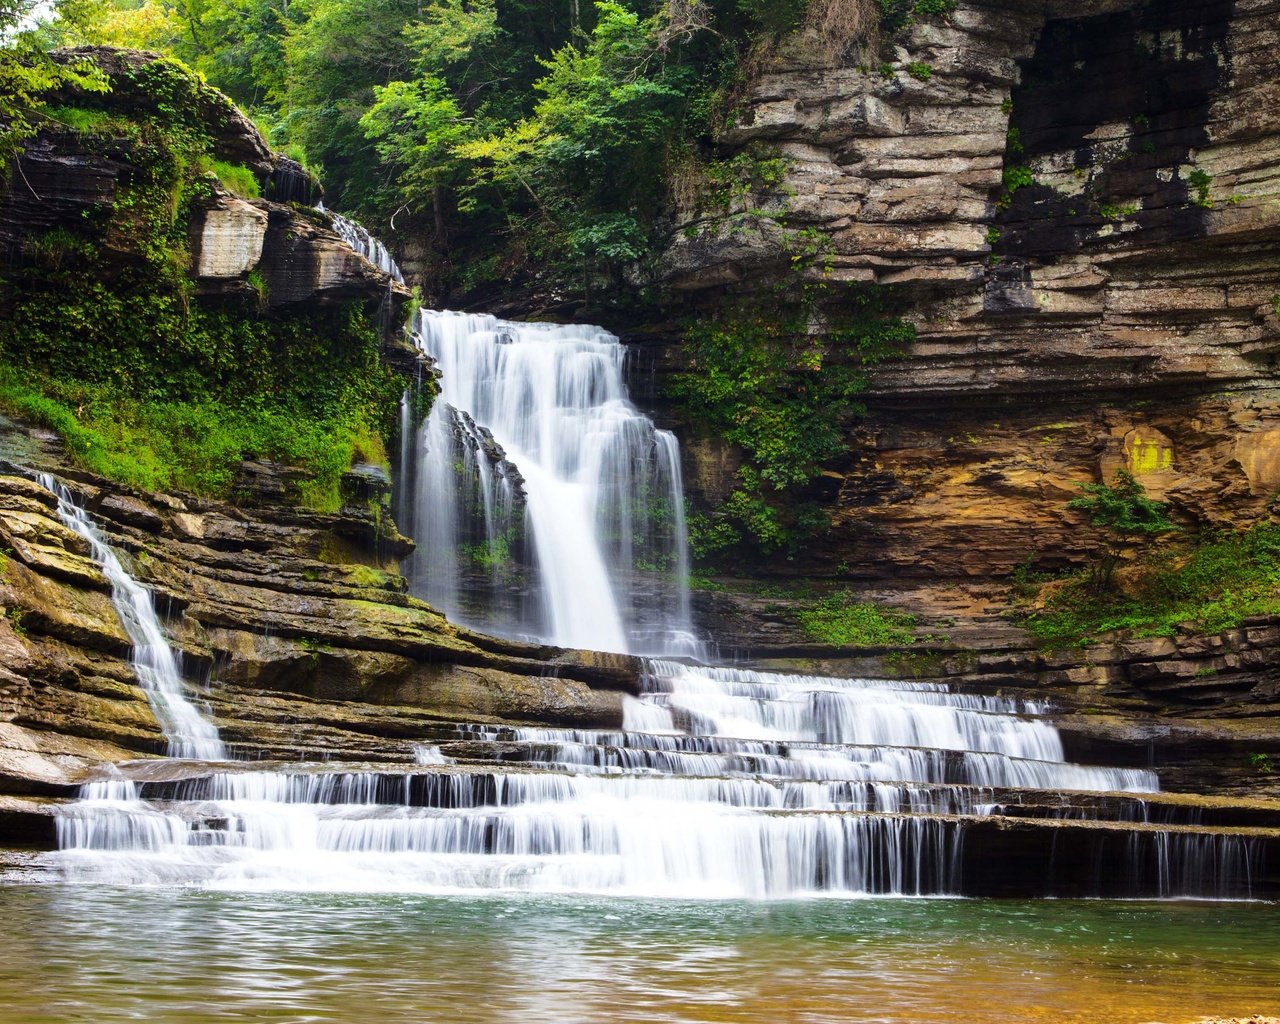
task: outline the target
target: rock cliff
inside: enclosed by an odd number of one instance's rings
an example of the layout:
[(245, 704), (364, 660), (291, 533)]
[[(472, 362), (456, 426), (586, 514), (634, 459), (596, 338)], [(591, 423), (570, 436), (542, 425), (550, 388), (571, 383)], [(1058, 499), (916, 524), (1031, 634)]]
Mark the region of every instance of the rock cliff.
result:
[[(66, 467), (52, 441), (6, 422), (3, 453), (62, 475), (139, 579), (151, 587), (189, 677), (206, 680), (204, 695), (225, 739), (241, 757), (412, 759), (411, 741), (424, 740), (442, 723), (516, 721), (612, 726), (620, 720), (622, 692), (637, 687), (639, 667), (630, 659), (495, 640), (457, 628), (428, 606), (408, 596), (395, 567), (412, 546), (379, 514), (381, 494), (370, 500), (368, 478), (349, 480), (353, 502), (336, 514), (308, 513), (263, 493), (239, 507), (185, 496), (134, 493)], [(109, 587), (80, 538), (58, 521), (55, 496), (7, 462), (7, 475), (0, 475), (0, 544), (6, 551), (0, 585), (0, 775), (21, 788), (60, 778), (89, 762), (163, 752), (163, 737), (130, 664), (130, 644), (111, 601)]]
[[(819, 485), (832, 532), (818, 544), (767, 571), (875, 589), (894, 581), (967, 588), (973, 604), (991, 603), (994, 585), (1019, 564), (1054, 570), (1080, 563), (1094, 543), (1065, 506), (1081, 481), (1101, 481), (1126, 467), (1188, 527), (1239, 527), (1269, 515), (1280, 480), (1280, 36), (1280, 5), (1272, 0), (1106, 0), (1078, 3), (961, 0), (948, 15), (923, 17), (884, 42), (880, 53), (833, 59), (813, 39), (799, 38), (780, 49), (745, 88), (745, 112), (723, 140), (731, 152), (753, 145), (773, 147), (787, 162), (785, 181), (767, 193), (748, 196), (726, 216), (689, 207), (662, 264), (667, 282), (695, 309), (752, 289), (787, 266), (797, 231), (823, 256), (811, 276), (873, 286), (917, 327), (918, 339), (901, 358), (874, 369), (868, 415)], [(732, 490), (735, 459), (715, 438), (693, 437), (686, 472), (696, 504), (712, 507)], [(683, 364), (679, 343), (649, 346), (657, 377)], [(962, 604), (935, 590), (932, 605)]]
[(227, 97), (156, 54), (102, 47), (84, 47), (55, 54), (60, 60), (92, 59), (108, 77), (111, 91), (101, 96), (68, 94), (50, 101), (68, 104), (88, 118), (87, 128), (64, 120), (67, 107), (52, 105), (40, 132), (16, 158), (10, 181), (0, 192), (0, 246), (19, 260), (33, 245), (59, 231), (80, 235), (98, 225), (116, 225), (103, 236), (106, 247), (120, 263), (142, 260), (148, 240), (144, 231), (128, 227), (120, 212), (137, 204), (135, 195), (155, 157), (155, 142), (135, 129), (140, 116), (184, 118), (211, 160), (242, 169), (252, 183), (250, 196), (236, 195), (210, 170), (205, 177), (203, 197), (193, 203), (187, 223), (190, 272), (197, 295), (233, 297), (262, 302), (271, 309), (363, 299), (401, 307), (409, 291), (360, 256), (333, 231), (329, 215), (309, 205), (321, 195), (319, 183), (295, 162), (272, 151), (256, 127)]

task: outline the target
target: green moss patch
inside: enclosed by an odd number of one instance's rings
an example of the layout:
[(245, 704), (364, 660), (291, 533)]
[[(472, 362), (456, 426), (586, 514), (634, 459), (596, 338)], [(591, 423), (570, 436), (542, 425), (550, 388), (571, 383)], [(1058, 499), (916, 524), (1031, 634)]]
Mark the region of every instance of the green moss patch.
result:
[(853, 602), (847, 593), (826, 597), (813, 606), (797, 613), (797, 620), (806, 633), (814, 639), (840, 647), (877, 647), (910, 645), (916, 642), (914, 630), (916, 619), (911, 614), (878, 606), (868, 602)]
[(1115, 630), (1137, 637), (1173, 636), (1183, 624), (1200, 633), (1216, 633), (1238, 627), (1248, 616), (1280, 614), (1280, 524), (1265, 523), (1243, 532), (1210, 536), (1183, 553), (1152, 552), (1126, 573), (1122, 589), (1098, 593), (1088, 572), (1052, 584), (1043, 609), (1023, 618), (1023, 623), (1040, 641), (1053, 646), (1081, 646)]

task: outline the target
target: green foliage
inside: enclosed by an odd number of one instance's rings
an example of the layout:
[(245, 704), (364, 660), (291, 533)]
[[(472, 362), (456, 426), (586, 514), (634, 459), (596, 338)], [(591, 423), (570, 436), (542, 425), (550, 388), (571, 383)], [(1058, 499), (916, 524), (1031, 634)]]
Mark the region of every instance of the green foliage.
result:
[(994, 246), (999, 240), (1002, 234), (1002, 229), (997, 226), (993, 225), (989, 226), (985, 234), (985, 240), (987, 245)]
[(463, 545), (463, 553), (476, 567), (490, 572), (494, 572), (508, 568), (512, 565), (513, 559), (509, 538), (501, 535), (489, 541)]
[(878, 0), (881, 14), (881, 32), (887, 35), (892, 35), (921, 17), (945, 17), (954, 11), (957, 5), (956, 0)]
[(78, 106), (59, 105), (51, 107), (42, 107), (40, 111), (42, 116), (41, 125), (54, 124), (82, 134), (97, 135), (107, 134), (115, 131), (128, 132), (127, 123), (106, 111)]
[(1151, 535), (1167, 532), (1176, 528), (1168, 516), (1168, 506), (1148, 498), (1142, 484), (1128, 471), (1118, 469), (1111, 484), (1086, 483), (1077, 485), (1087, 496), (1073, 499), (1066, 504), (1068, 508), (1086, 513), (1093, 525), (1122, 536)]
[(1265, 522), (1247, 531), (1206, 537), (1181, 556), (1148, 553), (1137, 563), (1137, 578), (1129, 583), (1123, 593), (1112, 590), (1099, 592), (1087, 572), (1056, 585), (1044, 608), (1026, 618), (1025, 625), (1038, 639), (1058, 647), (1083, 644), (1118, 629), (1137, 637), (1173, 636), (1184, 623), (1202, 633), (1214, 633), (1238, 627), (1246, 617), (1280, 613), (1280, 525)]
[(33, 0), (0, 0), (0, 163), (7, 163), (24, 141), (36, 134), (41, 124), (40, 104), (47, 95), (59, 89), (73, 86), (90, 94), (108, 91), (107, 79), (90, 60), (56, 63), (44, 53), (45, 34), (49, 18), (58, 18), (73, 25), (85, 17), (86, 5), (78, 0), (64, 0), (60, 3), (43, 4)]
[(356, 564), (349, 567), (348, 576), (351, 582), (355, 585), (375, 589), (382, 589), (388, 586), (390, 578), (386, 572), (369, 566)]
[[(547, 4), (538, 0), (105, 0), (93, 0), (98, 14), (81, 34), (84, 39), (159, 50), (185, 61), (247, 108), (272, 139), (325, 178), (328, 205), (358, 214), (375, 229), (406, 228), (435, 251), (439, 288), (466, 288), (523, 274), (599, 294), (666, 242), (668, 189), (676, 170), (692, 162), (707, 167), (712, 205), (751, 182), (770, 190), (784, 164), (758, 165), (746, 176), (736, 154), (723, 160), (709, 144), (733, 114), (747, 66), (777, 36), (794, 29), (813, 13), (807, 0), (644, 0)], [(862, 33), (871, 31), (863, 8), (877, 0), (836, 0), (822, 25)], [(903, 0), (905, 17), (944, 14), (953, 7), (949, 0)]]
[(758, 297), (741, 298), (723, 303), (714, 315), (691, 323), (685, 339), (691, 368), (676, 378), (672, 393), (690, 405), (700, 420), (723, 431), (723, 437), (745, 449), (760, 480), (777, 490), (808, 482), (819, 473), (823, 463), (844, 450), (844, 427), (863, 410), (856, 397), (866, 388), (865, 368), (899, 351), (914, 338), (914, 330), (899, 319), (882, 316), (875, 292), (851, 290), (844, 299), (855, 310), (825, 317), (818, 308), (827, 285), (793, 280)]
[(744, 546), (753, 546), (766, 553), (780, 551), (792, 541), (791, 531), (783, 522), (778, 510), (760, 495), (758, 476), (748, 468), (741, 476), (747, 489), (737, 488), (713, 516), (696, 513), (688, 518), (688, 526), (691, 551), (695, 559), (706, 561), (716, 555)]
[(215, 175), (226, 190), (242, 198), (258, 198), (260, 194), (260, 187), (254, 172), (245, 166), (214, 160), (209, 163), (209, 170)]
[(234, 110), (193, 73), (173, 60), (158, 60), (126, 73), (132, 116), (127, 120), (108, 108), (52, 106), (44, 114), (47, 123), (85, 134), (85, 148), (127, 159), (111, 208), (29, 240), (19, 258), (0, 269), (0, 286), (6, 296), (0, 340), (0, 405), (61, 433), (74, 460), (97, 473), (142, 487), (227, 496), (244, 457), (269, 458), (302, 467), (311, 473), (301, 498), (316, 507), (337, 508), (339, 479), (354, 460), (383, 461), (382, 438), (395, 434), (397, 401), (406, 383), (379, 361), (381, 337), (368, 311), (361, 306), (266, 315), (266, 279), (256, 270), (248, 276), (258, 298), (254, 304), (193, 298), (188, 273), (188, 226), (193, 205), (211, 194), (210, 172), (240, 196), (257, 196), (259, 183), (248, 168), (215, 160), (209, 130)]
[(1035, 184), (1034, 172), (1029, 167), (1017, 165), (1005, 167), (1002, 177), (1003, 191), (996, 204), (999, 209), (1008, 209), (1012, 203), (1014, 194), (1020, 189)]
[(821, 473), (824, 465), (846, 451), (846, 427), (864, 411), (857, 398), (867, 385), (866, 368), (895, 355), (915, 338), (913, 327), (883, 313), (876, 292), (850, 288), (833, 303), (830, 284), (805, 280), (799, 263), (793, 276), (755, 296), (723, 302), (715, 314), (690, 323), (685, 339), (690, 368), (674, 377), (670, 394), (686, 406), (688, 416), (742, 449), (749, 461), (739, 472), (740, 486), (714, 515), (691, 517), (690, 529), (694, 555), (702, 558), (743, 546), (770, 552), (789, 547), (824, 522), (820, 514), (797, 497), (798, 492)]
[(801, 626), (810, 637), (840, 647), (878, 647), (908, 645), (917, 642), (914, 633), (915, 617), (911, 614), (881, 607), (871, 603), (852, 603), (849, 594), (843, 593), (825, 598), (814, 605), (797, 613), (797, 618)]
[(1104, 203), (1099, 205), (1098, 210), (1099, 215), (1108, 220), (1120, 220), (1133, 215), (1137, 213), (1138, 209), (1137, 204), (1127, 204), (1123, 205), (1109, 204)]
[(1067, 502), (1067, 508), (1085, 513), (1093, 526), (1098, 528), (1104, 533), (1104, 546), (1101, 554), (1091, 569), (1090, 582), (1095, 591), (1102, 592), (1111, 588), (1115, 571), (1123, 556), (1122, 544), (1137, 538), (1145, 540), (1177, 528), (1168, 518), (1168, 506), (1149, 499), (1142, 484), (1127, 470), (1117, 470), (1112, 484), (1078, 484), (1087, 495)]
[[(146, 293), (122, 296), (97, 291), (121, 319), (94, 323), (84, 315), (101, 311), (58, 302), (50, 293), (23, 302), (15, 342), (0, 350), (0, 407), (58, 432), (75, 462), (103, 476), (151, 490), (173, 489), (228, 497), (240, 462), (247, 457), (271, 459), (300, 467), (312, 474), (301, 495), (305, 503), (328, 510), (340, 505), (338, 482), (353, 461), (386, 461), (381, 438), (394, 431), (394, 404), (404, 384), (378, 362), (378, 336), (359, 309), (336, 315), (262, 320), (240, 311), (191, 308), (185, 321)], [(30, 315), (30, 308), (44, 305), (46, 314), (37, 324)], [(147, 311), (161, 315), (147, 334)], [(176, 350), (168, 353), (156, 347), (168, 341)]]
[(1195, 194), (1193, 201), (1196, 205), (1209, 209), (1213, 208), (1213, 201), (1210, 195), (1212, 180), (1209, 174), (1201, 168), (1195, 168), (1187, 176), (1186, 180), (1189, 190), (1194, 190)]
[(908, 74), (912, 77), (920, 81), (927, 81), (931, 79), (933, 75), (933, 69), (928, 63), (922, 62), (912, 62), (907, 67)]
[(1270, 755), (1266, 753), (1256, 752), (1249, 754), (1246, 758), (1246, 763), (1248, 767), (1263, 774), (1270, 774), (1275, 771), (1275, 766)]

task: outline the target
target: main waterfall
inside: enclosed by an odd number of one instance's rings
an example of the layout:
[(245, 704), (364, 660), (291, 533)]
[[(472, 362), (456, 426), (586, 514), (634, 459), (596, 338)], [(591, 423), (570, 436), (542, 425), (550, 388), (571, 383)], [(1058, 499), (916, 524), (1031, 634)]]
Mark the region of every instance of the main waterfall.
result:
[(616, 337), (596, 327), (506, 322), (487, 315), (423, 311), (412, 335), (439, 368), (441, 392), (423, 429), (407, 434), (402, 462), (402, 513), (420, 547), (410, 571), (415, 590), (455, 619), (493, 633), (540, 637), (558, 645), (616, 652), (697, 654), (689, 607), (686, 526), (677, 441), (670, 432), (659, 430), (629, 402), (623, 379), (624, 351)]
[[(615, 730), (590, 730), (442, 723), (404, 741), (390, 764), (227, 762), (217, 731), (186, 693), (149, 592), (131, 576), (86, 512), (49, 476), (63, 522), (86, 540), (112, 586), (116, 607), (135, 646), (134, 669), (179, 760), (126, 762), (83, 785), (79, 799), (57, 807), (59, 850), (48, 862), (68, 880), (229, 888), (444, 892), (499, 890), (691, 898), (785, 898), (817, 894), (947, 895), (1007, 892), (1000, 857), (1022, 864), (1022, 895), (1252, 896), (1261, 863), (1258, 837), (1206, 823), (1201, 805), (1161, 796), (1154, 771), (1071, 764), (1046, 704), (993, 693), (959, 693), (940, 683), (789, 675), (701, 665), (690, 616), (686, 533), (678, 444), (629, 403), (619, 340), (596, 327), (509, 323), (489, 316), (426, 311), (412, 334), (441, 372), (441, 393), (425, 423), (415, 430), (405, 396), (397, 515), (419, 543), (410, 572), (415, 589), (457, 619), (481, 629), (590, 649), (651, 655)], [(373, 257), (386, 254), (358, 236)]]

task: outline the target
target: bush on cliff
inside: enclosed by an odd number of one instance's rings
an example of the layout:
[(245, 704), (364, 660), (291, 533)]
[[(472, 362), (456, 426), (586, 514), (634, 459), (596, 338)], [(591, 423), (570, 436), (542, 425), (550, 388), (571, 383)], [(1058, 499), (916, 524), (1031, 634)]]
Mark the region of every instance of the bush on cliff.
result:
[(1208, 534), (1184, 550), (1147, 551), (1135, 564), (1115, 573), (1113, 587), (1099, 592), (1089, 570), (1037, 587), (1041, 608), (1023, 617), (1024, 625), (1040, 640), (1055, 647), (1085, 644), (1111, 631), (1123, 631), (1135, 637), (1174, 636), (1184, 624), (1201, 633), (1214, 633), (1238, 627), (1247, 616), (1280, 614), (1280, 523), (1263, 522), (1246, 531)]
[(243, 458), (265, 458), (300, 466), (310, 476), (301, 497), (320, 509), (338, 506), (340, 478), (354, 460), (383, 461), (383, 441), (395, 433), (398, 400), (407, 382), (380, 361), (381, 336), (374, 312), (362, 304), (268, 313), (255, 300), (202, 298), (193, 294), (188, 235), (192, 209), (212, 193), (214, 174), (251, 195), (258, 185), (251, 171), (216, 159), (213, 130), (201, 111), (230, 106), (178, 63), (162, 59), (125, 72), (129, 89), (41, 109), (43, 128), (56, 146), (61, 136), (69, 150), (128, 164), (109, 204), (24, 239), (21, 250), (0, 271), (0, 408), (57, 430), (74, 460), (89, 469), (136, 486), (226, 496)]
[(729, 551), (772, 553), (792, 547), (811, 536), (824, 522), (816, 507), (805, 500), (805, 488), (821, 475), (825, 466), (848, 450), (847, 428), (865, 411), (857, 397), (866, 389), (868, 367), (897, 354), (915, 338), (914, 327), (884, 312), (880, 295), (872, 290), (834, 286), (805, 278), (803, 261), (790, 276), (772, 286), (762, 286), (750, 297), (722, 303), (715, 312), (691, 321), (687, 335), (688, 369), (676, 375), (671, 390), (690, 421), (704, 424), (742, 450), (747, 462), (738, 472), (738, 488), (715, 513), (690, 518), (694, 554), (705, 562)]

